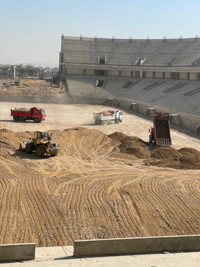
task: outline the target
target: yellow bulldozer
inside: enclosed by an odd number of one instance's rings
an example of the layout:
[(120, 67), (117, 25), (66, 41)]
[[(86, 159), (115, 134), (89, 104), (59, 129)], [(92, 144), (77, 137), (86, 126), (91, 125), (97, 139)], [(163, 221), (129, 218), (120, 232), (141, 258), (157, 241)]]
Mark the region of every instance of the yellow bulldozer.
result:
[(38, 131), (36, 132), (35, 133), (35, 137), (33, 138), (29, 141), (25, 142), (21, 142), (19, 146), (19, 150), (21, 151), (25, 151), (26, 153), (30, 154), (35, 151), (37, 157), (43, 157), (46, 155), (56, 156), (59, 150), (59, 149), (56, 144), (56, 142), (52, 140), (51, 135), (50, 135), (46, 132), (42, 132)]

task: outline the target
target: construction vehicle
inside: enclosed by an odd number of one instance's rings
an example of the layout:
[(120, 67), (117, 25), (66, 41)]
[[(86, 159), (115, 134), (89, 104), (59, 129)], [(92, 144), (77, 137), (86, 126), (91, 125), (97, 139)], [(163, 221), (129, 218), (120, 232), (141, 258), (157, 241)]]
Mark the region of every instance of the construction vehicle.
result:
[(46, 116), (45, 111), (44, 109), (37, 106), (35, 106), (29, 109), (23, 108), (19, 108), (11, 109), (11, 116), (13, 116), (13, 120), (16, 121), (20, 121), (22, 122), (28, 120), (32, 120), (37, 123), (42, 122), (40, 121), (45, 120)]
[(29, 141), (25, 142), (21, 142), (19, 148), (20, 151), (24, 151), (29, 154), (30, 154), (35, 151), (37, 157), (43, 157), (46, 155), (56, 156), (59, 150), (60, 149), (56, 146), (56, 142), (52, 140), (50, 135), (46, 132), (42, 132), (38, 131), (36, 132), (35, 133), (35, 138), (34, 138)]
[(93, 117), (95, 121), (95, 124), (101, 125), (108, 124), (117, 123), (122, 122), (122, 115), (123, 115), (122, 111), (118, 110), (114, 111), (112, 110), (109, 110), (101, 112), (97, 113), (95, 113), (94, 112)]
[(154, 120), (153, 124), (154, 124), (150, 131), (149, 139), (149, 143), (151, 146), (158, 145), (167, 146), (172, 144), (171, 140), (170, 131), (169, 113), (155, 113), (154, 116)]

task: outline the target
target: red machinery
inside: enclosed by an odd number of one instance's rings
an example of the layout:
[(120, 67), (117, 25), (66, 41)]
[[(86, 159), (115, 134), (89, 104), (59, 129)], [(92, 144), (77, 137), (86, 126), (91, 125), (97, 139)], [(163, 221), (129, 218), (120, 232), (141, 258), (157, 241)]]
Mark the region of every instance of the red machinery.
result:
[(35, 122), (42, 122), (40, 121), (45, 120), (46, 115), (44, 110), (45, 109), (35, 106), (29, 109), (23, 108), (11, 109), (11, 116), (13, 116), (13, 120), (16, 121), (20, 121), (33, 120)]

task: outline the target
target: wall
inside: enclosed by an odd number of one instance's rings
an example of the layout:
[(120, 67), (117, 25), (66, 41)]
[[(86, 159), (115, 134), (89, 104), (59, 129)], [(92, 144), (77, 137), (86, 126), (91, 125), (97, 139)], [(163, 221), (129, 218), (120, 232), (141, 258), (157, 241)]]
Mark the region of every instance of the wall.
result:
[(161, 72), (156, 72), (155, 74), (155, 78), (163, 78), (163, 73)]
[(190, 73), (190, 80), (197, 80), (197, 73)]
[(78, 241), (74, 241), (74, 256), (79, 257), (91, 256), (120, 255), (125, 255), (151, 253), (159, 253), (168, 252), (172, 253), (179, 252), (200, 251), (200, 235), (190, 235), (186, 236), (167, 236), (149, 237), (145, 237), (113, 239), (88, 240)]
[(181, 122), (182, 126), (188, 129), (191, 129), (197, 133), (197, 128), (200, 124), (200, 117), (184, 113), (179, 112), (179, 114), (178, 112)]
[(84, 74), (84, 69), (74, 69), (76, 68), (73, 69), (67, 68), (67, 74), (80, 74), (78, 75), (82, 74), (80, 75)]
[(95, 74), (95, 70), (93, 69), (86, 69), (85, 72), (86, 75), (94, 75)]
[(187, 72), (180, 72), (180, 79), (187, 79)]
[(171, 75), (171, 73), (169, 72), (165, 72), (165, 77), (166, 79), (170, 79)]
[(109, 70), (108, 73), (109, 76), (118, 76), (119, 75), (119, 71), (117, 70)]
[(35, 244), (33, 243), (27, 243), (22, 244), (10, 244), (0, 245), (0, 262), (16, 261), (23, 260), (30, 260), (35, 258)]
[(153, 78), (153, 72), (151, 71), (146, 71), (146, 78)]
[(121, 76), (124, 76), (127, 77), (125, 76), (130, 77), (131, 76), (131, 72), (129, 71), (121, 71)]
[(171, 120), (172, 124), (180, 127), (184, 127), (197, 133), (197, 130), (200, 125), (200, 117), (194, 115), (181, 112), (178, 112), (175, 110), (170, 109), (159, 106), (153, 105), (146, 103), (141, 102), (136, 100), (130, 100), (123, 98), (116, 98), (116, 100), (120, 103), (120, 107), (122, 108), (129, 109), (132, 103), (136, 103), (138, 108), (137, 111), (138, 112), (132, 112), (136, 114), (138, 113), (144, 115), (148, 115), (148, 112), (149, 108), (153, 108), (158, 112), (165, 112), (171, 114), (177, 114), (176, 119), (177, 120), (173, 119)]
[[(141, 71), (119, 70), (109, 70), (109, 67), (105, 65), (107, 69), (108, 70), (104, 70), (106, 76), (115, 76), (128, 77), (145, 78), (170, 79), (181, 79), (188, 80), (186, 79), (195, 80), (200, 80), (200, 74), (196, 72), (192, 72), (188, 73), (189, 72), (177, 72), (155, 71), (157, 72), (151, 71)], [(69, 68), (63, 70), (64, 74), (70, 74), (85, 75), (83, 74), (90, 75), (95, 75), (95, 68), (93, 69)], [(187, 75), (190, 74), (190, 77)], [(155, 72), (155, 77), (154, 75)]]
[(0, 101), (1, 102), (16, 102), (33, 103), (49, 103), (60, 104), (69, 103), (70, 101), (70, 99), (67, 94), (63, 94), (61, 95), (52, 97), (36, 96), (1, 96)]

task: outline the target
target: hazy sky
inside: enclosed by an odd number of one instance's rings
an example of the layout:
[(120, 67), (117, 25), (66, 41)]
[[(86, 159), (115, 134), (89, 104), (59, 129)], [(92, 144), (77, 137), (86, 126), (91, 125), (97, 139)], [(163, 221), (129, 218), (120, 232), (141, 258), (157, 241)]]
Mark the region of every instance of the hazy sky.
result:
[(133, 38), (162, 38), (165, 36), (168, 38), (178, 38), (181, 36), (184, 38), (200, 36), (200, 0), (115, 0), (103, 0), (99, 1), (93, 0), (0, 0), (0, 64), (8, 64), (31, 63), (39, 66), (44, 65), (48, 66), (53, 65), (58, 66), (61, 43), (61, 35), (74, 36), (98, 37)]

